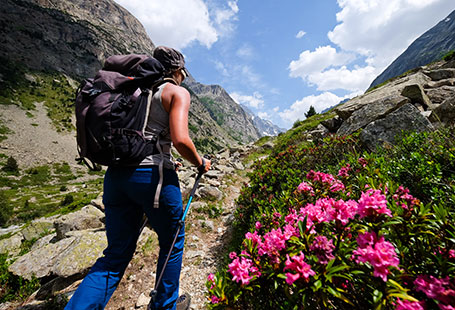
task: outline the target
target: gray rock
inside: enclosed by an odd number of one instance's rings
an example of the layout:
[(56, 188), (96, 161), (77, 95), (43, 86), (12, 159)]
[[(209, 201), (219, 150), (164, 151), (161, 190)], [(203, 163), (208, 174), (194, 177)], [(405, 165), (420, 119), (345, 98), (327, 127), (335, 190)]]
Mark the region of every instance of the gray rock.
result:
[(211, 186), (205, 186), (200, 189), (199, 188), (198, 194), (199, 192), (200, 197), (205, 199), (218, 201), (222, 199), (223, 195), (223, 194), (218, 188)]
[(454, 124), (455, 122), (455, 92), (453, 95), (445, 100), (437, 107), (433, 110), (433, 112), (430, 117), (430, 121), (434, 122), (438, 122), (439, 121), (448, 124)]
[(371, 123), (362, 131), (360, 137), (361, 141), (367, 145), (367, 147), (373, 150), (385, 143), (393, 144), (395, 141), (395, 137), (405, 131), (414, 131), (419, 132), (433, 130), (434, 128), (431, 124), (428, 119), (423, 116), (416, 107), (411, 104), (406, 104), (394, 112), (391, 113), (384, 118)]
[(31, 223), (27, 225), (21, 230), (21, 234), (23, 235), (24, 239), (29, 241), (35, 239), (39, 238), (45, 234), (46, 234), (53, 230), (53, 219), (47, 219), (43, 218), (31, 222)]
[(422, 86), (418, 84), (411, 84), (413, 85), (408, 85), (402, 90), (401, 95), (410, 99), (412, 103), (419, 103), (426, 107), (430, 109), (433, 109), (433, 105), (432, 103), (424, 91)]
[(139, 297), (136, 303), (135, 307), (138, 308), (144, 307), (148, 305), (152, 297), (146, 296), (143, 292)]
[(62, 277), (66, 277), (85, 272), (89, 269), (102, 254), (107, 245), (107, 240), (105, 232), (101, 231), (102, 232), (81, 232), (80, 237), (74, 237), (77, 239), (60, 254), (52, 269), (52, 274)]
[(445, 85), (438, 88), (428, 89), (427, 88), (426, 93), (429, 98), (433, 104), (438, 105), (436, 104), (441, 104), (446, 98), (451, 97), (454, 93), (455, 95), (455, 87)]
[(402, 91), (405, 86), (415, 84), (422, 85), (427, 84), (430, 80), (430, 78), (421, 72), (417, 72), (415, 73), (396, 80), (390, 82), (383, 86), (368, 92), (363, 95), (354, 98), (336, 107), (334, 110), (337, 114), (339, 116), (344, 120), (348, 119), (352, 114), (355, 111), (373, 102), (375, 102), (384, 98), (400, 96)]
[(339, 129), (343, 122), (343, 121), (338, 115), (323, 121), (322, 120), (321, 124), (328, 129), (330, 133), (336, 133), (338, 129)]
[(234, 168), (224, 165), (216, 165), (214, 168), (219, 171), (220, 171), (224, 174), (226, 174), (234, 172), (235, 170)]
[(455, 69), (451, 68), (447, 68), (443, 69), (427, 71), (424, 71), (425, 74), (430, 77), (433, 81), (437, 81), (445, 79), (455, 78)]
[(33, 245), (31, 249), (31, 251), (34, 251), (40, 248), (45, 246), (50, 243), (54, 241), (56, 241), (56, 233), (52, 233), (52, 234), (45, 236), (36, 241)]
[(240, 170), (244, 170), (245, 168), (246, 167), (242, 164), (243, 163), (239, 161), (235, 161), (230, 164), (235, 168), (233, 169)]
[(424, 85), (422, 86), (427, 89), (435, 88), (439, 88), (445, 86), (455, 86), (455, 78), (450, 78), (452, 79), (446, 79), (438, 81), (431, 81)]
[(192, 259), (198, 257), (203, 257), (205, 256), (205, 252), (200, 250), (192, 250), (185, 252), (185, 258)]
[(13, 264), (9, 266), (8, 270), (14, 274), (30, 280), (33, 275), (38, 278), (43, 278), (52, 274), (52, 270), (62, 252), (68, 248), (76, 239), (75, 237), (64, 239), (56, 243), (51, 243), (34, 251), (31, 251), (17, 259)]
[(353, 133), (369, 124), (374, 121), (381, 118), (397, 109), (405, 104), (409, 102), (409, 99), (400, 95), (395, 95), (381, 98), (353, 112), (351, 116), (346, 120), (343, 123), (337, 132), (338, 135), (348, 135)]
[(213, 170), (209, 170), (208, 172), (204, 174), (204, 177), (209, 178), (220, 178), (224, 175), (223, 174), (221, 171)]
[(56, 230), (57, 235), (57, 239), (62, 239), (66, 237), (66, 233), (70, 231), (84, 230), (88, 229), (99, 228), (103, 227), (104, 213), (97, 208), (91, 205), (89, 205), (82, 208), (81, 210), (65, 215), (54, 221), (54, 226)]
[(8, 254), (11, 256), (15, 256), (19, 254), (21, 249), (21, 245), (24, 238), (21, 233), (18, 233), (14, 234), (8, 238), (2, 239), (0, 241), (0, 254)]
[(199, 220), (199, 224), (201, 227), (205, 227), (211, 230), (212, 232), (215, 229), (214, 222), (210, 220)]

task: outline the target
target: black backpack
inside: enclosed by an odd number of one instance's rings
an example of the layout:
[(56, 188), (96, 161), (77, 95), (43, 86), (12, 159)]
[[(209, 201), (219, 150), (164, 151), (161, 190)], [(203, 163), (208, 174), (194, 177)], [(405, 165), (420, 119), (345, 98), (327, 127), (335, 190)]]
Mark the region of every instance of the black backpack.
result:
[[(110, 166), (121, 166), (138, 164), (147, 156), (155, 153), (155, 147), (156, 140), (150, 140), (145, 138), (144, 134), (150, 102), (148, 98), (152, 88), (164, 82), (164, 68), (160, 62), (154, 58), (146, 55), (129, 54), (131, 55), (117, 55), (107, 58), (103, 68), (99, 71), (93, 79), (86, 79), (77, 90), (75, 104), (78, 152), (80, 156), (79, 160), (84, 161), (90, 169), (100, 170), (95, 164)], [(91, 160), (92, 166), (85, 160)]]

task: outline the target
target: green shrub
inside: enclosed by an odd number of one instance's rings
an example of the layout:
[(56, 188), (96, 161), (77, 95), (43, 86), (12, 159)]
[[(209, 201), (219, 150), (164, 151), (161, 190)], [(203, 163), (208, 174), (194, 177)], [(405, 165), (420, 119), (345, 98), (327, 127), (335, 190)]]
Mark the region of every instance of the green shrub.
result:
[(8, 158), (6, 163), (2, 169), (3, 171), (11, 173), (16, 174), (19, 172), (19, 168), (16, 159), (12, 156), (8, 157)]
[(5, 195), (3, 191), (0, 191), (0, 227), (5, 227), (13, 214), (13, 208), (11, 204), (9, 204), (9, 201)]
[(7, 260), (7, 254), (0, 254), (0, 304), (4, 303), (8, 301), (17, 300), (22, 300), (30, 295), (39, 288), (39, 283), (38, 279), (34, 278), (27, 280), (21, 277), (14, 275), (8, 271), (8, 267), (12, 262)]
[[(453, 127), (433, 133), (405, 135), (395, 146), (372, 154), (363, 150), (356, 137), (328, 138), (318, 145), (309, 144), (282, 149), (275, 155), (255, 164), (248, 186), (242, 189), (234, 225), (234, 237), (229, 247), (232, 252), (226, 260), (225, 267), (209, 277), (207, 284), (210, 309), (301, 309), (302, 305), (309, 309), (395, 309), (397, 303), (415, 304), (418, 300), (429, 309), (455, 304), (455, 295), (451, 289), (455, 284), (455, 193), (454, 144)], [(423, 285), (441, 286), (443, 294), (427, 294)]]

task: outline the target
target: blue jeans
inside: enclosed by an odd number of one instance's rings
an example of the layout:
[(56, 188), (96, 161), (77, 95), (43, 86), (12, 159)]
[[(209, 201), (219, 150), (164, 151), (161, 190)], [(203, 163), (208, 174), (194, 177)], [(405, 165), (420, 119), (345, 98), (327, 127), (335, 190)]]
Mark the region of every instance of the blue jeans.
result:
[[(104, 256), (99, 258), (93, 266), (66, 306), (64, 310), (104, 309), (110, 298), (117, 287), (135, 251), (144, 212), (148, 218), (149, 222), (158, 235), (160, 249), (156, 274), (159, 275), (168, 253), (180, 220), (183, 214), (183, 207), (177, 174), (174, 170), (164, 169), (164, 181), (160, 196), (159, 208), (153, 208), (154, 196), (159, 179), (158, 168), (154, 166), (150, 168), (124, 167), (109, 167), (105, 176), (103, 202), (105, 206), (106, 222), (106, 231), (108, 246), (103, 252)], [(166, 309), (175, 310), (178, 292), (184, 242), (184, 227), (182, 227), (157, 291), (156, 301), (152, 308), (157, 310)]]

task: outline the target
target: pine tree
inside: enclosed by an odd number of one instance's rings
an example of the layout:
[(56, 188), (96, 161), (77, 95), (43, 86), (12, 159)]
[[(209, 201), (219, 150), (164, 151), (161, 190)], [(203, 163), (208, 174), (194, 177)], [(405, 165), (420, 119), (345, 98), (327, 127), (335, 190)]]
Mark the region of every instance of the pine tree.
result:
[(308, 118), (318, 113), (316, 112), (314, 107), (312, 106), (311, 105), (307, 113), (305, 113), (305, 117)]

